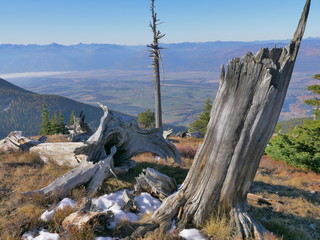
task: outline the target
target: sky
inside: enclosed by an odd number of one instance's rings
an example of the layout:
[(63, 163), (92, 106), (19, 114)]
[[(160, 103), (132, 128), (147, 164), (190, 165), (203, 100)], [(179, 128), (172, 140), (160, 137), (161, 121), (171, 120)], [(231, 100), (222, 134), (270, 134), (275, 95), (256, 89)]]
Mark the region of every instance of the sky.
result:
[[(152, 42), (152, 35), (149, 23), (151, 18), (150, 7), (150, 0), (0, 0), (0, 30), (1, 34), (0, 43), (23, 44), (46, 44), (55, 43), (67, 45), (82, 43), (103, 43), (129, 45), (144, 45)], [(167, 35), (160, 42), (167, 43), (191, 42), (277, 40), (290, 39), (294, 32), (306, 0), (175, 0), (155, 0), (157, 16), (164, 23), (159, 25), (158, 29)], [(320, 37), (320, 1), (313, 0), (312, 3), (305, 37)]]

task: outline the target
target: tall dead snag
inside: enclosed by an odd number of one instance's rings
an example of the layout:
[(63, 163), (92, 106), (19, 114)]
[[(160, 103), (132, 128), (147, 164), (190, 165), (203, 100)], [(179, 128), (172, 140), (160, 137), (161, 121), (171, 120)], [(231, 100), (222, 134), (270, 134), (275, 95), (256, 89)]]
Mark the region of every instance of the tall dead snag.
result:
[(162, 34), (158, 29), (157, 31), (157, 25), (159, 25), (159, 19), (157, 19), (157, 15), (154, 10), (154, 4), (155, 0), (151, 0), (151, 4), (152, 22), (150, 22), (150, 28), (152, 29), (153, 35), (153, 43), (147, 46), (152, 49), (148, 51), (152, 52), (151, 53), (150, 56), (153, 60), (152, 66), (154, 69), (154, 82), (155, 104), (155, 112), (156, 128), (162, 128), (162, 113), (161, 100), (160, 79), (160, 69), (159, 65), (160, 59), (160, 49), (164, 49), (160, 47), (159, 46), (159, 39), (163, 38), (166, 34)]
[(140, 129), (136, 117), (113, 111), (102, 105), (100, 105), (104, 111), (104, 114), (100, 121), (100, 124), (97, 130), (84, 144), (76, 145), (73, 143), (63, 143), (70, 148), (75, 145), (73, 152), (75, 156), (82, 156), (82, 160), (79, 165), (59, 178), (49, 185), (39, 190), (26, 193), (26, 195), (30, 194), (39, 193), (48, 196), (62, 197), (69, 193), (74, 188), (83, 184), (87, 184), (87, 195), (90, 196), (94, 194), (105, 179), (116, 173), (122, 173), (128, 169), (128, 165), (132, 165), (131, 157), (140, 153), (149, 152), (153, 153), (165, 159), (172, 158), (179, 163), (181, 162), (179, 152), (169, 140), (164, 140), (161, 129), (154, 129), (148, 130)]
[(265, 230), (263, 226), (254, 219), (247, 210), (247, 193), (255, 175), (262, 155), (276, 125), (291, 77), (297, 55), (305, 28), (311, 0), (307, 0), (302, 16), (291, 43), (285, 48), (262, 49), (255, 55), (248, 53), (241, 59), (235, 58), (228, 62), (226, 72), (222, 74), (220, 87), (212, 107), (211, 117), (204, 141), (198, 152), (186, 178), (179, 191), (166, 199), (161, 206), (155, 213), (147, 226), (141, 227), (136, 231), (134, 237), (145, 234), (149, 230), (157, 228), (168, 230), (173, 219), (177, 220), (179, 228), (183, 228), (187, 223), (192, 223), (198, 226), (219, 210), (223, 209), (230, 213), (231, 218), (234, 222), (239, 233), (244, 238), (261, 238)]

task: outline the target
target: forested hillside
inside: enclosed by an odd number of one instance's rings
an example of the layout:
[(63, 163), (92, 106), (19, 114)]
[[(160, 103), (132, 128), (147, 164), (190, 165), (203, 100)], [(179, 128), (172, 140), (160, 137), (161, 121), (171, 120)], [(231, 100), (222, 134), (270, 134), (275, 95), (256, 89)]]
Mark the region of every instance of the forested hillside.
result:
[(63, 97), (55, 95), (50, 95), (36, 94), (13, 85), (0, 78), (0, 138), (4, 137), (14, 130), (19, 130), (23, 131), (25, 135), (36, 135), (40, 132), (41, 114), (44, 104), (46, 104), (52, 117), (55, 111), (58, 115), (61, 110), (67, 124), (68, 122), (72, 111), (74, 111), (75, 115), (79, 115), (82, 110), (85, 113), (87, 122), (94, 126), (97, 126), (101, 117), (103, 112), (100, 108), (82, 103)]

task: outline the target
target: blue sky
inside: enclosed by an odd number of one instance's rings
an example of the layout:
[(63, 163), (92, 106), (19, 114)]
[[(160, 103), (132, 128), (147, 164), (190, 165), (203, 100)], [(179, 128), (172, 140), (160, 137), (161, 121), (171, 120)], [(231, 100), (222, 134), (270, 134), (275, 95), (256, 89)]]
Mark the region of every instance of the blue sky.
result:
[[(80, 43), (108, 43), (132, 45), (151, 43), (151, 31), (149, 27), (150, 15), (150, 0), (0, 0), (0, 30), (1, 34), (0, 43), (27, 44), (48, 44), (53, 42), (68, 45)], [(166, 43), (181, 42), (231, 41), (243, 41), (288, 39), (292, 36), (301, 14), (305, 0), (190, 0), (156, 0), (156, 9), (158, 17), (165, 22), (159, 26), (159, 30), (167, 35), (161, 40)], [(320, 37), (320, 1), (313, 0), (305, 37)]]

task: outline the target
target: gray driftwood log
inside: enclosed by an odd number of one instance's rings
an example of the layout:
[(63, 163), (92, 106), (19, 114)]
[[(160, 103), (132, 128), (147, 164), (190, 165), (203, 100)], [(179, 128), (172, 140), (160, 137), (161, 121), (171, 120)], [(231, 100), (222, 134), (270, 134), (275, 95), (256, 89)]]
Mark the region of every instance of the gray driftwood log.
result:
[(154, 214), (148, 224), (139, 228), (132, 237), (136, 238), (157, 227), (166, 231), (170, 229), (173, 219), (178, 220), (178, 228), (182, 228), (188, 223), (192, 223), (198, 226), (219, 210), (224, 209), (235, 223), (239, 234), (245, 239), (263, 239), (263, 235), (266, 230), (260, 223), (255, 220), (247, 210), (247, 193), (255, 175), (263, 152), (272, 134), (278, 119), (285, 97), (306, 25), (311, 0), (307, 0), (297, 29), (290, 44), (284, 48), (274, 48), (270, 50), (264, 48), (254, 55), (250, 53), (246, 54), (242, 59), (234, 58), (227, 64), (226, 71), (222, 70), (220, 87), (212, 107), (211, 117), (205, 139), (198, 152), (186, 178), (178, 192), (168, 197)]
[[(46, 187), (39, 190), (25, 193), (27, 195), (29, 194), (40, 193), (46, 196), (63, 197), (74, 188), (83, 184), (87, 184), (87, 196), (92, 196), (97, 191), (103, 180), (117, 173), (122, 173), (126, 171), (134, 165), (130, 158), (140, 153), (150, 152), (165, 159), (171, 158), (180, 163), (181, 161), (179, 152), (171, 142), (163, 138), (161, 129), (144, 130), (139, 128), (136, 117), (110, 110), (106, 107), (100, 104), (104, 112), (97, 130), (84, 144), (80, 143), (65, 143), (65, 149), (68, 145), (69, 156), (72, 155), (77, 157), (82, 155), (82, 160), (79, 165), (56, 180)], [(52, 153), (51, 158), (55, 157)], [(75, 148), (72, 150), (72, 145)], [(41, 147), (40, 144), (37, 149)]]

